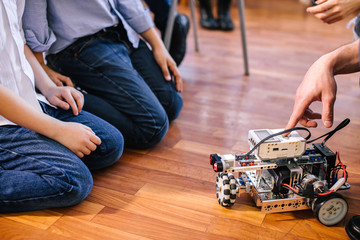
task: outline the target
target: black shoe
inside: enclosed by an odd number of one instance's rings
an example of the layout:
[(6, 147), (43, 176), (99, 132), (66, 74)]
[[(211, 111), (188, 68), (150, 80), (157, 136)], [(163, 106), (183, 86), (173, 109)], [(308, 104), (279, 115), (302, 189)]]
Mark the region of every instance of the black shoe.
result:
[(232, 31), (234, 29), (234, 25), (231, 19), (231, 17), (226, 15), (227, 16), (220, 16), (218, 19), (219, 28), (224, 31)]
[(360, 216), (358, 215), (356, 215), (352, 217), (346, 225), (345, 228), (346, 232), (351, 240), (359, 240), (360, 238)]
[(231, 18), (230, 12), (231, 0), (218, 0), (218, 20), (219, 28), (224, 31), (231, 31), (234, 29), (234, 25)]
[(211, 30), (215, 30), (219, 29), (219, 25), (217, 21), (215, 19), (212, 12), (211, 4), (210, 0), (199, 0), (200, 18), (200, 24), (203, 28)]
[(174, 25), (172, 35), (169, 52), (172, 57), (178, 66), (181, 63), (185, 55), (186, 51), (186, 41), (187, 35), (189, 31), (190, 23), (189, 19), (186, 15), (182, 14), (177, 14), (174, 21)]

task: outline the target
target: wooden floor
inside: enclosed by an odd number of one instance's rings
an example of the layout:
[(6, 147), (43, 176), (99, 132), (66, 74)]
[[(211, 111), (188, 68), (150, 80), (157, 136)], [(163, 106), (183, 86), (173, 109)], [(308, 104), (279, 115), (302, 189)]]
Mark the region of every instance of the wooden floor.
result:
[[(247, 135), (248, 130), (262, 128), (284, 128), (292, 109), (294, 94), (298, 85), (310, 64), (322, 54), (352, 40), (352, 31), (346, 28), (346, 20), (330, 26), (304, 14), (304, 7), (295, 0), (246, 0), (246, 19), (251, 76), (244, 76), (238, 17), (236, 5), (231, 9), (236, 28), (234, 32), (228, 32), (199, 30), (200, 52), (195, 52), (192, 31), (189, 36), (187, 55), (180, 69), (185, 80), (184, 107), (180, 116), (171, 126), (165, 139), (154, 148), (143, 151), (127, 150), (117, 164), (105, 170), (94, 172), (94, 187), (88, 198), (79, 205), (69, 208), (0, 215), (0, 239), (201, 239), (348, 239), (343, 227), (352, 215), (360, 214), (360, 176), (359, 172), (360, 140), (359, 136), (360, 122), (360, 94), (358, 74), (338, 77), (338, 93), (335, 116), (336, 125), (348, 116), (351, 120), (350, 125), (332, 137), (327, 144), (330, 149), (340, 151), (342, 161), (347, 165), (351, 190), (341, 192), (350, 205), (346, 220), (333, 227), (326, 227), (319, 223), (310, 210), (263, 215), (246, 193), (240, 195), (231, 210), (219, 206), (215, 194), (215, 175), (208, 162), (210, 152), (225, 154), (248, 150)], [(329, 130), (322, 127), (312, 130), (313, 136), (319, 136)], [(187, 6), (179, 10), (190, 15)], [(320, 103), (314, 107), (320, 110)]]

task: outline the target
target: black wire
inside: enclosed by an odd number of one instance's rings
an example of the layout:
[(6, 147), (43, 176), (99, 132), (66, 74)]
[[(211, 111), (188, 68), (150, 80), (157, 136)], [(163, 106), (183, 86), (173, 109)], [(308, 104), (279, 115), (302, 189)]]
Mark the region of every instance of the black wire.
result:
[(276, 136), (280, 135), (297, 130), (303, 130), (308, 132), (308, 135), (303, 139), (307, 140), (311, 137), (311, 133), (307, 128), (303, 127), (296, 127), (292, 128), (289, 129), (285, 130), (284, 130), (280, 132), (272, 134), (264, 138), (255, 145), (249, 152), (245, 154), (245, 156), (249, 156), (258, 146), (267, 140)]
[(329, 132), (321, 136), (310, 141), (305, 142), (307, 143), (311, 143), (317, 140), (326, 136), (327, 136), (323, 141), (321, 144), (324, 145), (327, 140), (331, 137), (338, 131), (345, 127), (346, 126), (350, 123), (350, 119), (348, 118), (347, 118), (341, 122), (336, 128)]
[(304, 189), (300, 184), (297, 184), (294, 186), (301, 190), (305, 190)]
[[(260, 144), (273, 137), (280, 135), (297, 130), (301, 130), (309, 132), (308, 133), (308, 135), (303, 139), (307, 140), (311, 137), (311, 133), (308, 128), (302, 127), (293, 127), (295, 128), (291, 128), (268, 136), (264, 138), (255, 145), (250, 151), (245, 154), (245, 156), (249, 156), (255, 149), (259, 147)], [(306, 141), (306, 144), (311, 143), (317, 140), (326, 136), (327, 136), (323, 141), (321, 144), (324, 145), (327, 140), (331, 137), (338, 131), (345, 127), (346, 126), (350, 123), (350, 120), (351, 119), (347, 118), (341, 122), (336, 128), (329, 132), (319, 137), (309, 141)]]

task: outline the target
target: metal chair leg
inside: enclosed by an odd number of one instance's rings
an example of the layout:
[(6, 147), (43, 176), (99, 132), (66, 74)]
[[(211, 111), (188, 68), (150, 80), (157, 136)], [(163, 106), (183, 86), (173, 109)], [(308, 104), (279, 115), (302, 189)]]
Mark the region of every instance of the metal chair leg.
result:
[(195, 0), (190, 0), (190, 6), (191, 12), (192, 24), (194, 36), (195, 46), (195, 51), (199, 51), (198, 34), (197, 26), (196, 15), (195, 4)]
[[(172, 1), (169, 12), (167, 25), (166, 27), (164, 40), (164, 44), (168, 51), (170, 47), (172, 35), (173, 30), (174, 22), (176, 16), (176, 12), (178, 1), (179, 0), (172, 0)], [(195, 0), (190, 0), (191, 16), (194, 34), (195, 46), (195, 50), (199, 52), (198, 36), (196, 20), (195, 5)]]
[(247, 50), (246, 31), (245, 21), (244, 4), (244, 0), (237, 0), (239, 13), (241, 35), (242, 43), (243, 55), (245, 71), (245, 75), (249, 75), (249, 71), (248, 56)]
[(172, 34), (176, 12), (178, 1), (179, 0), (172, 0), (172, 1), (169, 12), (167, 25), (166, 28), (165, 33), (164, 44), (168, 51), (169, 49), (170, 51), (170, 46)]

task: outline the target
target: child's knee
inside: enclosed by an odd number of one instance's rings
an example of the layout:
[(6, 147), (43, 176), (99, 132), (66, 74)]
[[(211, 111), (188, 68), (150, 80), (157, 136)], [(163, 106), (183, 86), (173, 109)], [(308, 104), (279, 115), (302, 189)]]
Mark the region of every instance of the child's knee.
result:
[(169, 127), (169, 123), (168, 118), (165, 113), (164, 113), (162, 118), (157, 118), (156, 122), (155, 123), (152, 127), (151, 131), (148, 131), (149, 134), (144, 138), (146, 139), (144, 142), (141, 148), (148, 148), (153, 146), (157, 144), (164, 138), (167, 133)]
[(106, 123), (104, 126), (104, 132), (102, 132), (100, 136), (102, 142), (92, 154), (83, 158), (84, 163), (87, 165), (90, 170), (95, 170), (104, 168), (112, 165), (117, 162), (120, 158), (123, 152), (124, 146), (124, 139), (122, 134), (116, 128), (111, 125)]
[(167, 111), (167, 115), (168, 115), (169, 122), (171, 122), (176, 119), (179, 115), (182, 109), (183, 105), (183, 101), (182, 96), (178, 93), (177, 92), (173, 94), (172, 100), (172, 104)]
[(90, 194), (93, 184), (93, 179), (91, 174), (89, 170), (87, 168), (87, 171), (79, 171), (79, 173), (74, 176), (71, 176), (71, 181), (70, 179), (69, 183), (71, 187), (70, 191), (64, 193), (62, 200), (59, 200), (59, 202), (62, 202), (62, 207), (71, 206), (75, 205), (81, 202)]

